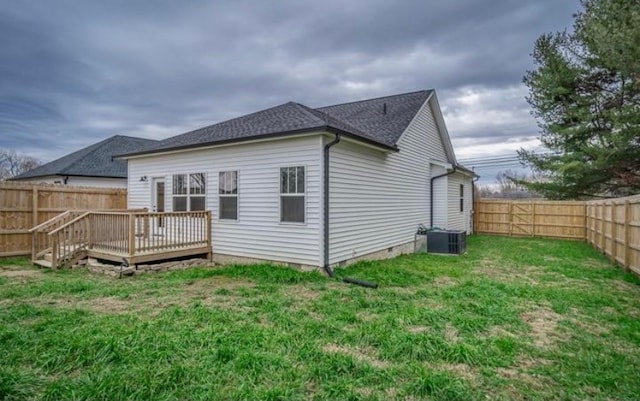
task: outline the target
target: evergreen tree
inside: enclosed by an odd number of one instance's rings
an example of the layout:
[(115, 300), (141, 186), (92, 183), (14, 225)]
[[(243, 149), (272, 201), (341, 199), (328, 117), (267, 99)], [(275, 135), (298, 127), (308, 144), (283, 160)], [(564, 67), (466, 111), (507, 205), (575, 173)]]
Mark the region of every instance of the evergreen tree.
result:
[(548, 149), (544, 154), (519, 150), (520, 159), (538, 172), (547, 176), (546, 182), (529, 182), (525, 184), (531, 189), (553, 199), (574, 199), (598, 196), (611, 197), (640, 193), (640, 0), (582, 0), (582, 10), (575, 16), (574, 31), (544, 34), (537, 40), (532, 54), (535, 68), (527, 73), (523, 80), (529, 89), (528, 101), (541, 129), (541, 142)]

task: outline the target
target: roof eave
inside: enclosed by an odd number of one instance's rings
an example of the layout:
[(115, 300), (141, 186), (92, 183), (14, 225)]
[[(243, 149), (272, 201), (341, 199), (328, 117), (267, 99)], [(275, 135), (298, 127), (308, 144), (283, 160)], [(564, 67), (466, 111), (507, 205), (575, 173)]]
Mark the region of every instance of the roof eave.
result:
[(324, 131), (343, 135), (354, 139), (377, 147), (385, 150), (398, 151), (398, 147), (380, 143), (375, 141), (361, 136), (348, 131), (342, 130), (332, 126), (326, 125), (306, 128), (265, 134), (261, 135), (217, 141), (213, 141), (179, 146), (167, 148), (153, 149), (145, 151), (114, 155), (112, 159), (125, 159), (138, 156), (142, 156), (194, 149), (232, 144), (285, 137), (320, 131)]

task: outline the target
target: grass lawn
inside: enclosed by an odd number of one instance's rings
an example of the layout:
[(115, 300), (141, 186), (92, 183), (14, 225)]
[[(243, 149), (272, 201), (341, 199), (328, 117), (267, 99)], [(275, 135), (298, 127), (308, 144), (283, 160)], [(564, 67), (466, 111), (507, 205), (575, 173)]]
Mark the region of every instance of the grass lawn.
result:
[(81, 271), (50, 271), (33, 269), (25, 259), (0, 260), (0, 400), (343, 400), (347, 399), (462, 400), (631, 400), (640, 398), (640, 280), (614, 266), (585, 243), (537, 239), (518, 239), (478, 236), (469, 239), (469, 254), (462, 256), (409, 255), (388, 261), (362, 263), (336, 273), (379, 282), (377, 290), (348, 285), (319, 275), (266, 265), (185, 270), (121, 279), (108, 278)]

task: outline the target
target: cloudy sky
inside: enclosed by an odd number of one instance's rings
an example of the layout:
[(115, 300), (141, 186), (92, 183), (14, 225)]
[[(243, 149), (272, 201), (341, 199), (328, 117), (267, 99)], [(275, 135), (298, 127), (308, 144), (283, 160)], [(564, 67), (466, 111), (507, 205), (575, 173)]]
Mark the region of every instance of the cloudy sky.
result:
[(526, 70), (532, 68), (531, 53), (535, 39), (543, 33), (570, 27), (573, 13), (579, 9), (578, 0), (447, 0), (387, 1), (372, 0), (272, 1), (49, 1), (18, 1), (0, 2), (0, 148), (9, 148), (48, 161), (117, 133), (158, 139), (292, 100), (313, 107), (435, 87), (459, 159), (484, 158), (494, 155), (514, 154), (515, 148), (536, 148), (537, 128), (525, 100), (526, 90), (520, 82)]

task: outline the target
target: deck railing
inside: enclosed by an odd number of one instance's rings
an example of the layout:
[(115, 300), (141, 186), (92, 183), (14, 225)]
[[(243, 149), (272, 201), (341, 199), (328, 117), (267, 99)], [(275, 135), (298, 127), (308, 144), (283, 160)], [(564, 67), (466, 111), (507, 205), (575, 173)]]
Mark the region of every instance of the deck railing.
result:
[(190, 248), (211, 248), (211, 213), (206, 211), (155, 213), (137, 210), (123, 212), (101, 211), (88, 211), (76, 216), (72, 219), (66, 218), (64, 224), (56, 224), (55, 228), (46, 233), (48, 248), (43, 251), (34, 252), (34, 260), (50, 249), (53, 268), (61, 266), (79, 256), (81, 251), (95, 251), (125, 259), (150, 254), (177, 251)]

